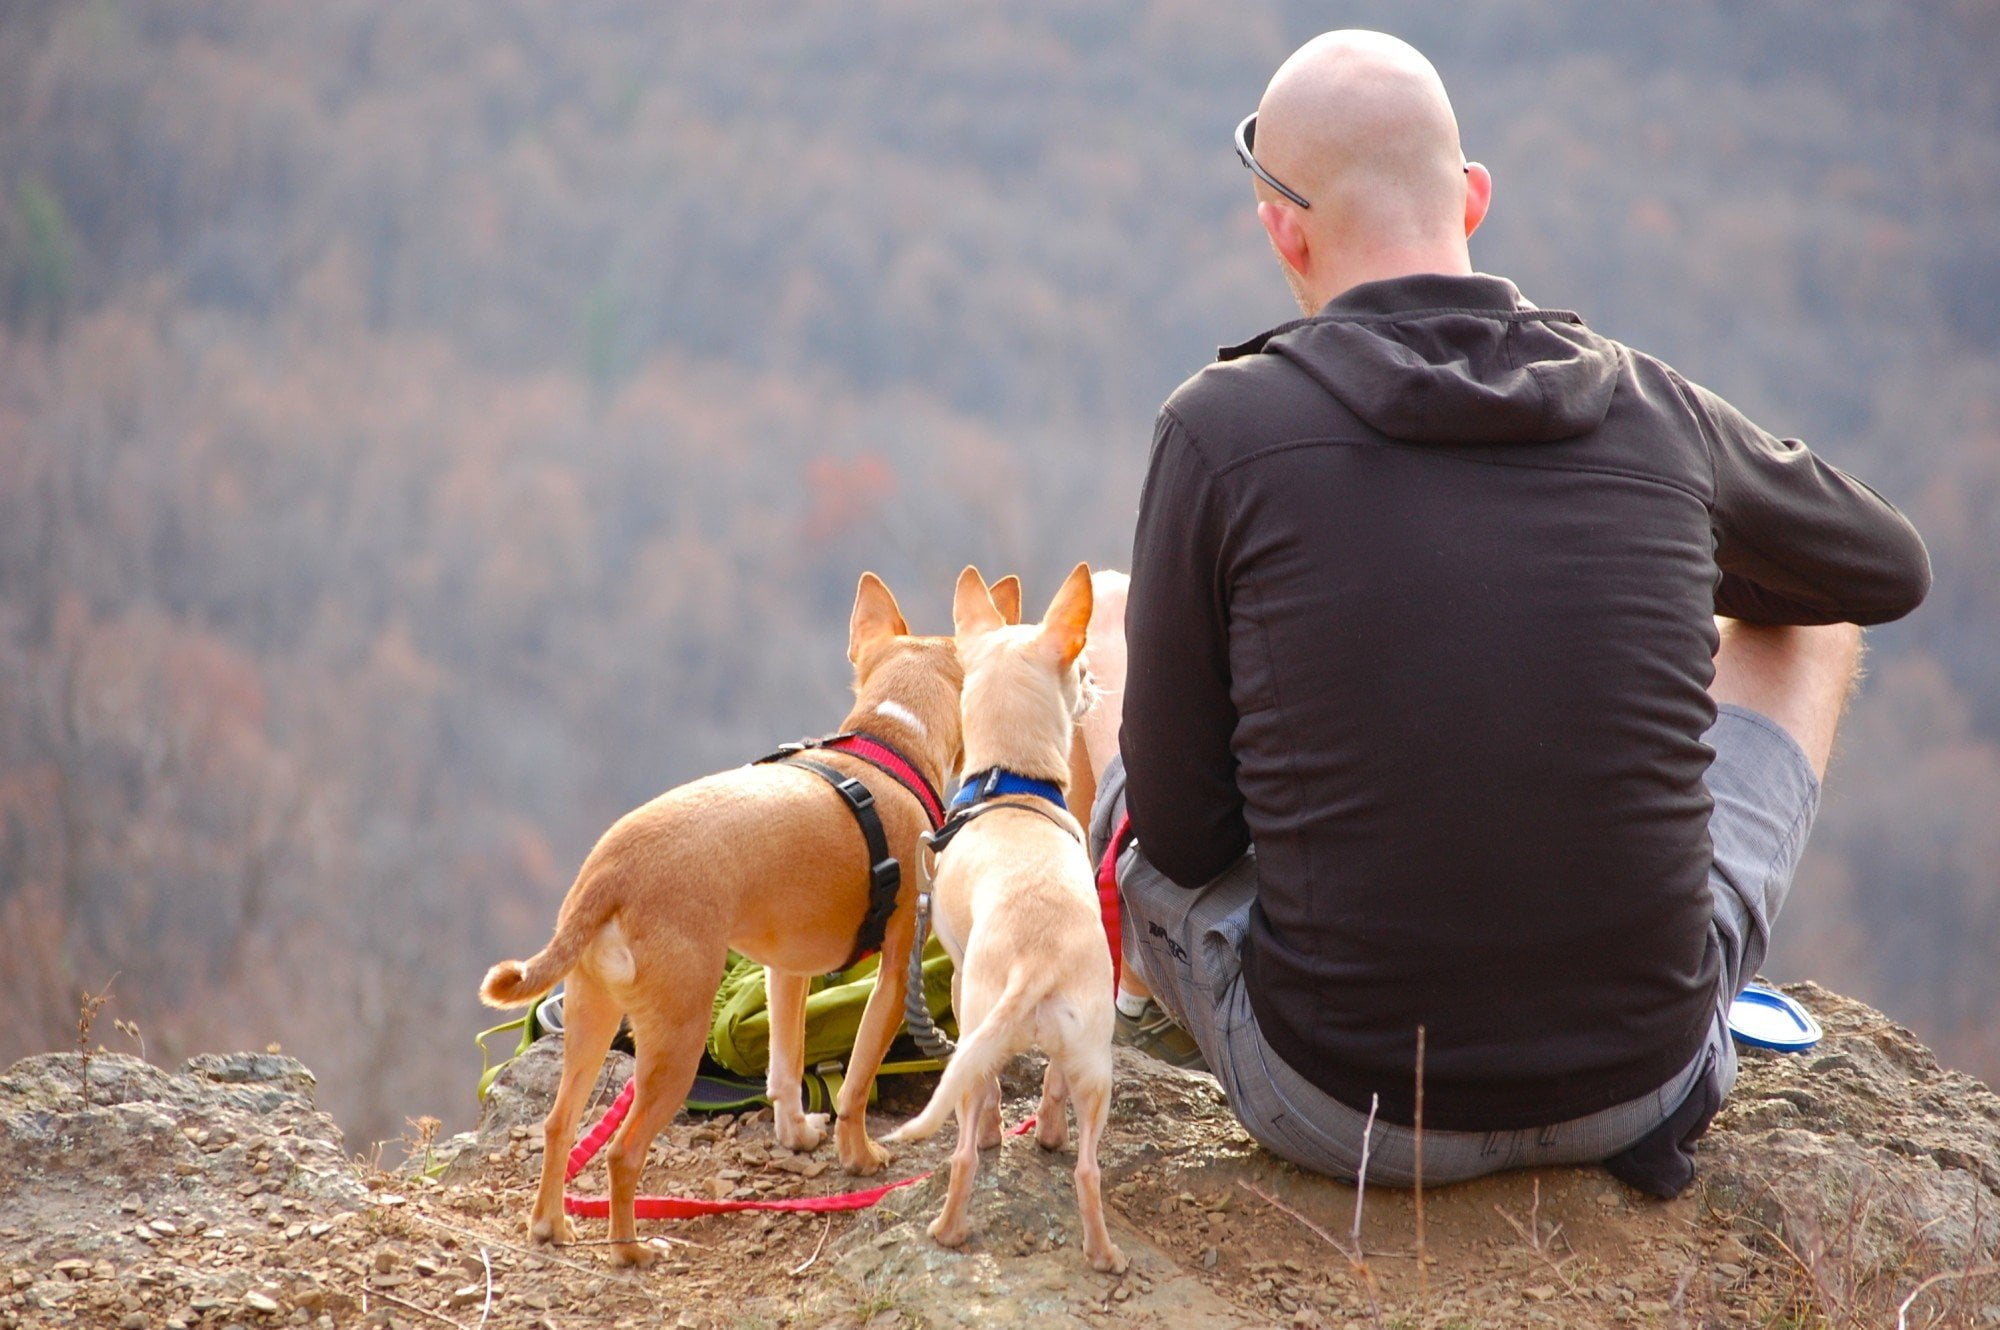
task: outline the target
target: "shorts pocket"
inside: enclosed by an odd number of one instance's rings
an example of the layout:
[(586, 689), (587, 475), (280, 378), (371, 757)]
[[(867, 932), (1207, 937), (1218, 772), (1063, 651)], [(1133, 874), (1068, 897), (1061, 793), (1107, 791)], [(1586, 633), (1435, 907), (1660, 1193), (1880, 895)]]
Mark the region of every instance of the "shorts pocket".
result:
[(1204, 929), (1199, 941), (1204, 980), (1209, 987), (1212, 999), (1220, 1005), (1231, 984), (1235, 983), (1240, 975), (1242, 946), (1247, 934), (1250, 903), (1246, 901)]

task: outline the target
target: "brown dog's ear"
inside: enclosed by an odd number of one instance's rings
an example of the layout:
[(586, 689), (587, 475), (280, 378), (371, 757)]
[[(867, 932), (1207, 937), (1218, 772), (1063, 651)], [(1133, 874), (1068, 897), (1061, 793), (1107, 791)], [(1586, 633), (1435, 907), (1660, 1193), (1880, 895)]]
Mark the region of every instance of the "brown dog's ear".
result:
[(1010, 574), (993, 583), (989, 589), (990, 594), (1005, 623), (1010, 626), (1017, 625), (1021, 622), (1022, 606), (1022, 591), (1019, 576)]
[(1093, 603), (1090, 569), (1086, 563), (1079, 563), (1063, 583), (1042, 621), (1039, 641), (1050, 650), (1061, 668), (1067, 668), (1084, 649)]
[(956, 585), (953, 610), (955, 635), (961, 638), (978, 635), (1004, 626), (1004, 619), (996, 606), (983, 578), (975, 567), (968, 566), (961, 574)]
[(864, 648), (879, 638), (895, 635), (907, 635), (909, 630), (893, 595), (882, 580), (871, 571), (861, 574), (850, 624), (849, 658), (852, 663), (858, 663)]

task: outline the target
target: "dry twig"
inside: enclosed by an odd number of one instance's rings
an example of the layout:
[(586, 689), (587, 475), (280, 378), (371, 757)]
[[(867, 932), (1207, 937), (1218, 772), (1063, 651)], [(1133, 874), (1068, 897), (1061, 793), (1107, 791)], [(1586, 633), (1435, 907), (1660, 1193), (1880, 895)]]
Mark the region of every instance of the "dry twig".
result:
[(1938, 1272), (1921, 1281), (1898, 1306), (1897, 1317), (1897, 1330), (1908, 1330), (1908, 1313), (1919, 1297), (1931, 1287), (1944, 1283), (1984, 1277), (2000, 1274), (2000, 1263), (1958, 1270)]
[(1496, 1202), (1492, 1208), (1505, 1220), (1558, 1279), (1572, 1296), (1583, 1298), (1584, 1294), (1562, 1267), (1571, 1257), (1557, 1258), (1552, 1250), (1553, 1244), (1562, 1232), (1562, 1224), (1553, 1224), (1545, 1240), (1540, 1229), (1539, 1212), (1539, 1177), (1532, 1181), (1531, 1206), (1528, 1223), (1524, 1224)]
[(1426, 1026), (1419, 1024), (1416, 1031), (1416, 1052), (1413, 1131), (1414, 1135), (1414, 1221), (1420, 1298), (1427, 1302), (1429, 1297), (1423, 1186), (1423, 1136), (1424, 1074), (1426, 1043)]
[[(545, 1249), (527, 1248), (488, 1237), (470, 1230), (435, 1219), (421, 1213), (411, 1212), (405, 1216), (471, 1241), (489, 1244), (500, 1249), (595, 1276), (602, 1276), (606, 1273), (602, 1267), (565, 1258)], [(633, 1281), (625, 1287), (642, 1295), (658, 1310), (665, 1310), (658, 1295), (641, 1282)], [(611, 1245), (607, 1243), (579, 1244), (569, 1245)]]
[(364, 1287), (362, 1301), (364, 1319), (367, 1313), (367, 1299), (371, 1291), (374, 1297), (453, 1327), (457, 1330), (467, 1330), (461, 1324), (438, 1313), (379, 1289), (371, 1289)]
[(1356, 1180), (1356, 1201), (1350, 1236), (1345, 1242), (1296, 1209), (1255, 1184), (1239, 1179), (1240, 1186), (1282, 1213), (1289, 1215), (1346, 1257), (1351, 1268), (1358, 1277), (1369, 1300), (1371, 1319), (1378, 1326), (1383, 1323), (1375, 1276), (1367, 1261), (1360, 1237), (1367, 1172), (1371, 1154), (1372, 1130), (1379, 1105), (1379, 1096), (1373, 1096), (1365, 1130), (1361, 1158)]
[(491, 1263), (487, 1249), (483, 1245), (480, 1250), (480, 1257), (485, 1279), (485, 1294), (479, 1326), (482, 1330), (490, 1319), (493, 1297), (493, 1280)]
[(1364, 1129), (1364, 1136), (1356, 1182), (1356, 1196), (1350, 1240), (1352, 1252), (1358, 1257), (1361, 1251), (1360, 1231), (1364, 1205), (1366, 1180), (1372, 1147), (1372, 1131), (1379, 1106), (1379, 1094), (1371, 1094), (1371, 1106)]
[(831, 1227), (832, 1217), (828, 1213), (825, 1220), (819, 1240), (810, 1256), (802, 1263), (791, 1270), (790, 1274), (795, 1277), (802, 1276), (818, 1259), (823, 1249)]
[(1237, 1184), (1281, 1212), (1293, 1218), (1344, 1256), (1360, 1280), (1369, 1298), (1372, 1318), (1378, 1326), (1382, 1323), (1374, 1276), (1358, 1248), (1351, 1249), (1348, 1244), (1296, 1209), (1254, 1183), (1239, 1179)]

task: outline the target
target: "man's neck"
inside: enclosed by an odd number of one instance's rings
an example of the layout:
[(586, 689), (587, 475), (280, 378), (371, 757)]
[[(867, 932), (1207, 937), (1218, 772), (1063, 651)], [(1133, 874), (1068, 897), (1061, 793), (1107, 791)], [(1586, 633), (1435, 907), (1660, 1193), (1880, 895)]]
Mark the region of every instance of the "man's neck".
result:
[(1316, 271), (1310, 279), (1294, 284), (1294, 292), (1306, 316), (1314, 315), (1345, 292), (1364, 283), (1424, 274), (1470, 275), (1474, 272), (1468, 249), (1463, 244), (1381, 250), (1365, 254), (1341, 253), (1338, 264), (1330, 264), (1324, 272)]

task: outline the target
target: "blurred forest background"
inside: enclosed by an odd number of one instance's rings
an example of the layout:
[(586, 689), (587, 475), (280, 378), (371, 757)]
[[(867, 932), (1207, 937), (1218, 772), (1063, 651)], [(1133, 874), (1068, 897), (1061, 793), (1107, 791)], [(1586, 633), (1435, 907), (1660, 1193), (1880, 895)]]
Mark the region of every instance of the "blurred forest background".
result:
[(1872, 483), (1912, 514), (1932, 546), (1938, 589), (1915, 619), (1874, 634), (1875, 655), (1770, 972), (1818, 979), (1885, 1007), (1969, 1071), (2000, 1071), (2000, 442), (2000, 6), (1989, 0), (1414, 5), (1102, 0), (534, 3), (494, 0), (278, 5), (0, 2), (0, 1041), (0, 1059), (73, 1042), (78, 992), (118, 975), (111, 1012), (138, 1022), (154, 1058), (276, 1041), (308, 1061), (355, 1144), (397, 1134), (410, 1114), (469, 1119), (483, 967), (539, 947), (581, 856), (614, 816), (667, 786), (833, 724), (843, 710), (845, 617), (859, 570), (882, 571), (921, 632), (947, 629), (950, 579), (966, 561), (1025, 574), (1038, 601), (1074, 559), (1123, 565), (1156, 405), (1213, 350), (1293, 315), (1228, 140), (1283, 56), (1324, 27), (1384, 26), (1433, 56), (1499, 192), (1475, 261), (1674, 364)]

